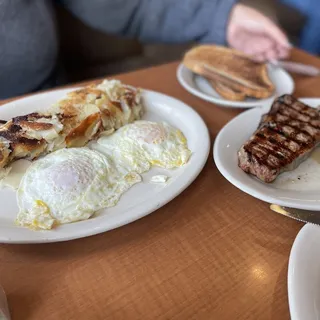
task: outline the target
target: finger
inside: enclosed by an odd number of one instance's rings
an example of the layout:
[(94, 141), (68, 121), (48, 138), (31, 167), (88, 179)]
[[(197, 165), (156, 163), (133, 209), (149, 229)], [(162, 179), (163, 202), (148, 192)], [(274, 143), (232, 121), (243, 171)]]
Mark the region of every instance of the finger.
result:
[(259, 53), (261, 54), (258, 54), (254, 56), (252, 56), (252, 59), (256, 62), (260, 62), (258, 63), (264, 62), (266, 61), (266, 57), (264, 53)]
[(247, 37), (245, 33), (241, 32), (240, 33), (239, 32), (233, 42), (233, 46), (232, 47), (243, 52), (244, 53), (249, 55), (253, 53), (251, 52), (250, 48), (250, 44), (247, 40)]
[(275, 40), (277, 44), (287, 48), (290, 48), (291, 46), (287, 37), (285, 33), (274, 23), (268, 18), (264, 17), (264, 24), (263, 22), (264, 27), (264, 31), (270, 38)]
[(254, 56), (272, 49), (274, 45), (274, 41), (268, 37), (263, 35), (252, 35), (251, 33), (244, 32), (240, 33), (235, 43), (237, 47), (238, 50), (240, 50), (246, 54), (252, 56)]
[(267, 37), (262, 35), (253, 37), (254, 36), (249, 35), (247, 39), (247, 41), (250, 47), (250, 53), (253, 55), (255, 55), (266, 52), (270, 50), (274, 47), (274, 41)]
[(248, 35), (246, 41), (242, 41), (242, 44), (249, 48), (248, 51), (252, 56), (257, 56), (261, 54), (264, 54), (264, 58), (269, 61), (271, 60), (275, 60), (282, 59), (288, 57), (290, 51), (291, 50), (286, 47), (280, 46), (282, 45), (277, 45), (274, 40), (265, 35), (256, 36)]
[[(252, 37), (248, 37), (244, 38), (243, 36), (242, 40), (241, 45), (242, 46), (241, 51), (250, 56), (253, 61), (260, 62), (264, 62), (266, 59), (266, 50), (261, 50), (265, 48), (258, 47), (260, 46), (254, 47), (253, 46), (254, 41), (253, 41)], [(266, 47), (269, 51), (273, 50), (273, 47), (271, 45), (270, 47)], [(258, 38), (257, 41), (259, 40)]]
[(277, 48), (271, 48), (273, 49), (269, 50), (265, 53), (265, 57), (267, 61), (277, 60), (279, 57), (278, 53), (276, 49)]
[(284, 59), (289, 57), (290, 53), (290, 49), (282, 47), (283, 46), (279, 46), (277, 47), (277, 51), (279, 58), (280, 59)]

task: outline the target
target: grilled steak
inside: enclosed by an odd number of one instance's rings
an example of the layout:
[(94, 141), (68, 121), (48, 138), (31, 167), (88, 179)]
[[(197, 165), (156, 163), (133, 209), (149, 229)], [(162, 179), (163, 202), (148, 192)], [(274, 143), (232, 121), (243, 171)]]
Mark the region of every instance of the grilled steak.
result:
[(320, 141), (320, 112), (316, 109), (310, 107), (299, 101), (290, 95), (283, 95), (275, 100), (269, 112), (262, 117), (261, 122), (257, 130), (249, 140), (242, 146), (238, 152), (239, 167), (246, 172), (254, 175), (261, 180), (268, 183), (274, 181), (281, 172), (293, 170), (303, 161), (307, 158), (311, 151), (317, 146)]

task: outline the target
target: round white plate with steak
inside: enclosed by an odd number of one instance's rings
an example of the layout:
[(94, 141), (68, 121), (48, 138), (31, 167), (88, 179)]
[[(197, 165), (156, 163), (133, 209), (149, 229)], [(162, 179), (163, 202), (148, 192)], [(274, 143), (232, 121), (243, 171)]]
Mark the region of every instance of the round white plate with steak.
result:
[(231, 183), (243, 191), (261, 200), (278, 205), (302, 209), (320, 211), (320, 148), (318, 148), (320, 140), (320, 112), (317, 108), (320, 104), (320, 99), (308, 98), (298, 100), (290, 95), (284, 95), (274, 100), (272, 105), (253, 109), (242, 113), (231, 121), (221, 130), (216, 139), (214, 147), (214, 159), (218, 169)]

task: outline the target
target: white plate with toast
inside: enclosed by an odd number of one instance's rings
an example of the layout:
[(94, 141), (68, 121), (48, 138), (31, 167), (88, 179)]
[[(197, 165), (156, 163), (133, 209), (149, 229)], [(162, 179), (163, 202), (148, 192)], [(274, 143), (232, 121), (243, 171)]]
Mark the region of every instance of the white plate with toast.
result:
[(299, 232), (295, 240), (291, 250), (288, 269), (288, 292), (291, 320), (314, 320), (319, 319), (320, 313), (320, 258), (319, 254), (320, 240), (320, 229), (318, 225), (306, 224)]
[[(320, 149), (318, 148), (303, 162), (294, 170), (282, 173), (271, 183), (265, 183), (259, 180), (255, 177), (244, 172), (238, 165), (238, 151), (241, 147), (252, 135), (258, 127), (262, 116), (270, 110), (270, 105), (249, 110), (241, 114), (229, 122), (220, 132), (215, 140), (214, 149), (214, 159), (218, 169), (226, 179), (238, 188), (243, 191), (254, 197), (269, 203), (301, 209), (320, 211)], [(320, 99), (309, 98), (311, 99), (298, 99), (312, 107), (316, 107), (320, 105)]]
[[(161, 207), (173, 199), (192, 183), (204, 166), (208, 156), (210, 145), (210, 140), (207, 128), (200, 116), (190, 107), (182, 102), (163, 94), (150, 91), (143, 91), (143, 97), (145, 113), (141, 119), (155, 121), (164, 121), (181, 130), (187, 139), (189, 148), (192, 154), (188, 163), (180, 168), (172, 170), (167, 170), (155, 167), (146, 173), (142, 174), (143, 182), (137, 184), (122, 196), (117, 205), (100, 211), (88, 220), (61, 225), (51, 230), (35, 231), (15, 225), (14, 221), (18, 212), (18, 207), (16, 197), (16, 192), (11, 189), (0, 189), (0, 196), (1, 207), (0, 214), (0, 243), (38, 243), (64, 241), (88, 236), (104, 232), (122, 226), (145, 216)], [(59, 90), (50, 92), (38, 94), (3, 105), (0, 109), (0, 119), (8, 120), (13, 117), (36, 111), (44, 111), (54, 103), (65, 96), (70, 90)], [(150, 183), (151, 178), (156, 175), (165, 175), (169, 177), (168, 183), (163, 184)]]
[(294, 91), (294, 81), (288, 72), (281, 68), (268, 65), (268, 74), (275, 87), (275, 92), (271, 97), (264, 99), (247, 98), (243, 101), (236, 101), (228, 100), (220, 96), (215, 90), (206, 78), (196, 74), (191, 71), (182, 64), (180, 64), (177, 70), (177, 77), (180, 84), (190, 93), (202, 99), (212, 103), (226, 107), (241, 108), (251, 108), (264, 105), (269, 105), (274, 99), (276, 97), (287, 93), (290, 94)]

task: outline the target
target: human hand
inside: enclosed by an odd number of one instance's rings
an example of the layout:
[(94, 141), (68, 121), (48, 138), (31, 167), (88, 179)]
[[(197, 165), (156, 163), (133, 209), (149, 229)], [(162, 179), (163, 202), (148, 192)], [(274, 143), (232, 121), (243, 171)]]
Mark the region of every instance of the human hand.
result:
[(256, 10), (247, 6), (237, 3), (231, 11), (229, 23), (227, 30), (227, 41), (229, 46), (253, 57), (254, 60), (259, 61), (268, 61), (282, 59), (288, 57), (291, 48), (287, 36), (283, 33), (279, 27), (268, 18)]

